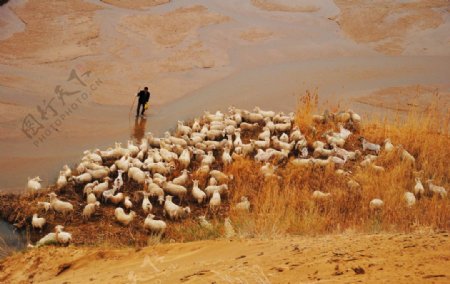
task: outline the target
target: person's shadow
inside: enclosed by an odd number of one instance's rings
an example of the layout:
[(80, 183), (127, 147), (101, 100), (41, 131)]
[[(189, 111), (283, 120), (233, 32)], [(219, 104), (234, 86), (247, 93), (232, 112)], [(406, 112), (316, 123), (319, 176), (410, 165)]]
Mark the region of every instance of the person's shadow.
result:
[(145, 134), (146, 126), (146, 117), (136, 117), (135, 120), (134, 126), (131, 135), (131, 137), (135, 139), (138, 143), (140, 143)]

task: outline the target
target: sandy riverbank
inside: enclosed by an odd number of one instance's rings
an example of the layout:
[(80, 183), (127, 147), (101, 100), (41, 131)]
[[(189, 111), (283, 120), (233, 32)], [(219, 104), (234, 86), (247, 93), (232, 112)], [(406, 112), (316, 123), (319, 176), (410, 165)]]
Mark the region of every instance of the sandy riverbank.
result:
[(223, 283), (309, 283), (336, 282), (347, 283), (351, 282), (378, 283), (385, 281), (399, 283), (447, 283), (450, 278), (448, 268), (450, 260), (450, 245), (448, 233), (433, 233), (420, 232), (411, 234), (379, 234), (369, 235), (349, 234), (309, 237), (291, 237), (266, 240), (253, 239), (247, 240), (224, 240), (158, 245), (138, 250), (127, 248), (113, 248), (108, 246), (92, 248), (48, 248), (34, 249), (19, 253), (1, 262), (0, 280), (4, 283), (27, 283), (31, 281), (42, 283)]

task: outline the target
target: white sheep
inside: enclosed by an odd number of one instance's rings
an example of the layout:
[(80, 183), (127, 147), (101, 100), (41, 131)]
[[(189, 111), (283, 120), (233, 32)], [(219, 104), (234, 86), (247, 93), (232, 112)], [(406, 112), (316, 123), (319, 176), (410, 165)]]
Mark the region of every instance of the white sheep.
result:
[(415, 181), (416, 183), (414, 187), (414, 191), (413, 191), (416, 196), (419, 197), (423, 196), (425, 191), (424, 187), (420, 179), (421, 178), (415, 178)]
[(312, 197), (313, 199), (318, 201), (321, 200), (325, 200), (330, 198), (331, 197), (331, 193), (325, 193), (321, 191), (317, 190), (313, 192)]
[(404, 198), (406, 203), (408, 207), (412, 207), (416, 202), (416, 198), (414, 194), (411, 192), (405, 192), (404, 194)]
[(96, 202), (97, 202), (96, 196), (95, 195), (92, 191), (92, 189), (88, 189), (86, 200), (87, 204), (92, 204)]
[(208, 173), (213, 177), (221, 184), (231, 182), (229, 181), (233, 180), (233, 176), (231, 175), (227, 175), (224, 173), (220, 171), (216, 170), (213, 170)]
[(164, 190), (157, 184), (150, 180), (148, 180), (147, 179), (146, 184), (144, 187), (145, 191), (149, 193), (151, 197), (152, 196), (157, 196), (161, 206), (164, 199)]
[(107, 200), (114, 204), (116, 204), (116, 205), (120, 203), (124, 200), (124, 194), (121, 192), (120, 192), (116, 194), (108, 197)]
[(130, 209), (133, 207), (133, 203), (131, 201), (129, 196), (126, 196), (123, 202), (125, 208)]
[(56, 184), (56, 188), (59, 190), (63, 188), (67, 185), (68, 182), (65, 174), (64, 171), (60, 171), (60, 174), (57, 180)]
[(51, 204), (48, 202), (39, 202), (41, 201), (37, 202), (37, 203), (38, 208), (42, 208), (46, 211), (44, 212), (48, 212), (49, 209), (51, 209)]
[(118, 170), (118, 175), (114, 181), (113, 184), (116, 185), (117, 189), (120, 190), (124, 183), (123, 180), (123, 175), (124, 171), (122, 170)]
[(209, 202), (209, 208), (214, 211), (216, 211), (220, 205), (221, 203), (221, 197), (219, 192), (217, 188), (213, 193), (211, 198)]
[(250, 203), (247, 197), (246, 196), (242, 196), (241, 199), (241, 201), (235, 205), (235, 209), (243, 211), (247, 211), (247, 213), (250, 209)]
[(212, 224), (208, 221), (206, 220), (206, 216), (203, 215), (198, 217), (199, 223), (201, 227), (209, 230), (212, 230), (213, 228)]
[(38, 247), (53, 244), (57, 244), (58, 242), (56, 238), (56, 234), (54, 232), (50, 232), (52, 233), (49, 233), (43, 237), (36, 243), (36, 247)]
[(144, 229), (148, 230), (153, 234), (157, 234), (155, 235), (161, 236), (163, 235), (167, 227), (167, 225), (164, 221), (160, 220), (154, 220), (154, 219), (156, 216), (152, 214), (148, 214), (145, 220), (144, 221)]
[(130, 180), (133, 180), (139, 184), (144, 184), (144, 183), (146, 176), (144, 172), (140, 168), (134, 167), (130, 167), (128, 171), (128, 178), (129, 176)]
[(441, 186), (434, 185), (432, 182), (432, 180), (428, 180), (427, 182), (429, 190), (434, 194), (440, 195), (439, 196), (443, 199), (447, 197), (447, 192), (445, 188)]
[(185, 169), (189, 167), (190, 161), (190, 153), (188, 149), (184, 149), (180, 156), (178, 160), (183, 167)]
[(40, 182), (42, 182), (42, 178), (41, 180), (39, 176), (37, 176), (33, 178), (28, 178), (27, 188), (33, 193), (34, 193), (40, 190), (42, 187)]
[(392, 152), (394, 150), (394, 146), (389, 138), (387, 138), (386, 140), (385, 138), (384, 145), (384, 150), (387, 152)]
[(55, 227), (55, 236), (58, 243), (63, 245), (67, 245), (72, 241), (72, 237), (71, 233), (65, 232), (63, 231), (64, 227), (62, 225), (58, 225), (56, 226)]
[(101, 196), (103, 192), (107, 190), (109, 186), (109, 179), (108, 177), (104, 179), (104, 182), (95, 184), (92, 190), (93, 193), (98, 197), (100, 197)]
[(223, 185), (219, 185), (213, 186), (211, 185), (206, 187), (205, 191), (207, 196), (210, 197), (216, 191), (220, 192), (218, 193), (220, 194), (224, 194), (226, 193), (228, 189), (228, 185), (226, 184), (221, 184)]
[(224, 220), (225, 237), (227, 238), (231, 238), (235, 236), (235, 234), (236, 234), (234, 229), (228, 216)]
[(46, 219), (42, 217), (38, 217), (38, 215), (39, 214), (35, 213), (32, 218), (32, 227), (36, 229), (40, 229), (41, 232), (43, 228), (46, 223)]
[(192, 195), (197, 201), (198, 205), (199, 204), (203, 203), (206, 197), (206, 193), (201, 190), (198, 185), (199, 183), (199, 181), (197, 180), (193, 180), (193, 184), (192, 191), (191, 190)]
[(368, 142), (365, 138), (361, 137), (360, 136), (360, 140), (362, 143), (363, 151), (364, 151), (368, 150), (376, 152), (378, 155), (379, 153), (381, 148), (380, 145)]
[(182, 174), (179, 176), (173, 179), (172, 182), (177, 185), (186, 186), (189, 180), (189, 174), (188, 176), (189, 171), (187, 169), (183, 169), (185, 170), (182, 170)]
[(401, 157), (400, 155), (402, 161), (405, 161), (413, 165), (415, 164), (415, 160), (414, 156), (410, 154), (407, 150), (405, 150), (401, 144), (398, 148), (400, 152)]
[(168, 195), (167, 194), (164, 204), (164, 215), (168, 214), (170, 219), (179, 219), (185, 216), (185, 212), (186, 214), (190, 213), (190, 211), (189, 207), (187, 207), (183, 208), (175, 204), (172, 200), (172, 196)]
[(187, 193), (187, 191), (186, 187), (172, 183), (173, 182), (163, 182), (162, 187), (167, 193), (173, 195), (171, 196), (176, 196), (180, 199), (180, 203), (183, 200)]
[(115, 210), (114, 214), (117, 221), (123, 225), (127, 226), (128, 225), (132, 222), (136, 215), (137, 214), (133, 211), (129, 211), (131, 212), (128, 214), (125, 213), (123, 208), (119, 207), (118, 206)]
[(369, 204), (369, 208), (372, 210), (378, 210), (382, 209), (383, 205), (384, 207), (384, 203), (381, 199), (375, 198), (376, 199), (372, 199)]
[(226, 167), (226, 165), (230, 165), (232, 162), (232, 158), (230, 154), (230, 150), (229, 148), (225, 148), (222, 154), (222, 162)]
[(71, 168), (67, 165), (64, 165), (62, 171), (66, 177), (66, 178), (70, 178), (72, 176), (72, 172)]
[(52, 209), (56, 212), (61, 213), (65, 216), (67, 216), (65, 215), (74, 211), (73, 206), (71, 203), (62, 201), (58, 199), (56, 194), (53, 192), (48, 194), (48, 195), (50, 198), (50, 202)]
[(84, 220), (85, 220), (89, 219), (95, 212), (97, 208), (98, 209), (100, 205), (100, 202), (96, 201), (95, 203), (91, 203), (86, 205), (83, 210), (82, 215)]
[(144, 197), (142, 203), (142, 208), (144, 212), (148, 214), (149, 213), (151, 212), (153, 207), (149, 199), (150, 194), (146, 192), (143, 192)]
[(93, 179), (92, 175), (89, 173), (84, 173), (77, 176), (72, 176), (71, 178), (78, 184), (85, 184), (91, 182)]

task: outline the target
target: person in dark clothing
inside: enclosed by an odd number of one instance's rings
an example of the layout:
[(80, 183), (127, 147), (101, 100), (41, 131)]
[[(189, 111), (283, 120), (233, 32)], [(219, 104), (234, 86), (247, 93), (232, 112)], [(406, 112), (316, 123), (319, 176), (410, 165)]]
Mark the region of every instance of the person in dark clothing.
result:
[(143, 91), (142, 89), (137, 95), (137, 97), (139, 97), (136, 116), (139, 116), (141, 105), (142, 107), (141, 115), (143, 115), (145, 111), (145, 105), (149, 100), (150, 96), (150, 92), (148, 91), (148, 87), (145, 87)]

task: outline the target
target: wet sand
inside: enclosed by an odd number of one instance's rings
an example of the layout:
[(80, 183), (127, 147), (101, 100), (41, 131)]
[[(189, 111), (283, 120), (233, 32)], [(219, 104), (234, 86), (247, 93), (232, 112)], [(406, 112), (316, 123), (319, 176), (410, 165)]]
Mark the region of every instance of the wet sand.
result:
[[(225, 109), (230, 105), (252, 108), (256, 105), (274, 110), (293, 111), (297, 97), (307, 89), (318, 88), (323, 102), (347, 104), (360, 113), (383, 112), (376, 94), (386, 89), (407, 89), (418, 84), (437, 89), (448, 98), (449, 88), (450, 60), (448, 4), (442, 1), (431, 1), (426, 4), (408, 5), (387, 3), (393, 7), (392, 15), (383, 7), (362, 2), (334, 1), (194, 1), (139, 1), (124, 5), (116, 1), (72, 1), (67, 7), (51, 6), (52, 1), (13, 1), (0, 9), (3, 21), (0, 36), (0, 148), (1, 190), (21, 191), (24, 187), (27, 176), (41, 175), (48, 182), (53, 182), (60, 167), (65, 163), (74, 164), (84, 149), (105, 148), (117, 141), (124, 142), (133, 135), (134, 118), (129, 119), (130, 106), (139, 86), (148, 85), (152, 93), (151, 106), (145, 127), (159, 135), (175, 125), (177, 119), (187, 120), (207, 110)], [(72, 69), (90, 71), (93, 78), (102, 82), (85, 103), (36, 148), (21, 130), (23, 119), (29, 113), (37, 115), (37, 107), (54, 97), (56, 86), (75, 87), (67, 82)], [(375, 30), (376, 19), (368, 18), (358, 31), (361, 19), (354, 16), (369, 9), (384, 19)], [(392, 54), (379, 48), (388, 43), (397, 44), (398, 39), (402, 47)], [(361, 32), (375, 33), (369, 40), (361, 39)], [(389, 96), (382, 96), (384, 105), (390, 105)], [(400, 26), (400, 34), (389, 34)], [(34, 13), (48, 7), (47, 13)], [(362, 100), (371, 95), (370, 104)], [(61, 104), (56, 111), (63, 112)], [(400, 94), (394, 90), (392, 97)]]

